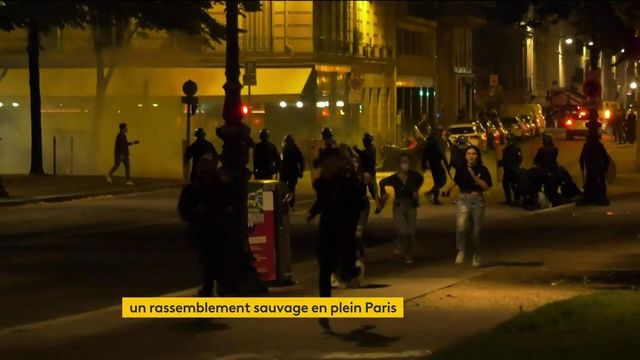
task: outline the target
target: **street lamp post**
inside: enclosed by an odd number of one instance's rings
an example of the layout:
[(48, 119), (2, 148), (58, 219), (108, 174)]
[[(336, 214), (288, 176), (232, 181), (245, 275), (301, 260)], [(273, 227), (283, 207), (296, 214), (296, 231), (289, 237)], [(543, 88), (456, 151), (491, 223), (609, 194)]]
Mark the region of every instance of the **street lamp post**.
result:
[(257, 272), (252, 264), (253, 258), (249, 247), (248, 234), (248, 183), (251, 173), (246, 166), (249, 160), (249, 148), (253, 146), (253, 141), (250, 136), (250, 128), (242, 121), (243, 115), (242, 111), (239, 55), (238, 32), (239, 0), (227, 0), (226, 5), (226, 82), (223, 87), (225, 91), (225, 96), (223, 112), (224, 125), (216, 129), (216, 134), (223, 142), (221, 158), (222, 165), (220, 170), (224, 182), (228, 185), (233, 213), (228, 215), (226, 238), (222, 240), (226, 265), (225, 272), (236, 282), (234, 285), (240, 294), (259, 294), (267, 291), (260, 281)]
[[(197, 92), (198, 88), (196, 83), (189, 79), (183, 85), (183, 93), (186, 95), (182, 97), (181, 102), (187, 105), (186, 118), (186, 133), (185, 140), (183, 146), (183, 154), (185, 154), (188, 146), (189, 146), (190, 135), (191, 129), (191, 115), (195, 114), (197, 107), (198, 102), (198, 98), (194, 96)], [(189, 165), (187, 161), (183, 165), (183, 177), (186, 181), (189, 177)]]

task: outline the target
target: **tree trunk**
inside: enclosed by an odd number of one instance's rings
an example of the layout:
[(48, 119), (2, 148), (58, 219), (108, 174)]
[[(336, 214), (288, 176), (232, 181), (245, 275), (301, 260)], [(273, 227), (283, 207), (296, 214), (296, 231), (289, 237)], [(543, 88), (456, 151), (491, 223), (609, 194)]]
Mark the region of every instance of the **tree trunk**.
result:
[(31, 161), (30, 174), (37, 175), (44, 175), (43, 162), (42, 135), (41, 112), (41, 101), (39, 64), (40, 42), (39, 36), (40, 30), (37, 24), (31, 23), (28, 28), (28, 42), (27, 46), (29, 69), (30, 101), (31, 123), (31, 138), (32, 142), (31, 149)]
[(96, 47), (94, 50), (96, 58), (96, 91), (93, 115), (93, 120), (91, 126), (91, 134), (95, 134), (97, 141), (92, 142), (93, 149), (93, 153), (96, 159), (94, 163), (95, 169), (92, 169), (96, 172), (99, 172), (101, 141), (101, 137), (97, 135), (100, 133), (100, 127), (104, 114), (107, 83), (105, 82), (104, 69), (104, 55), (101, 47)]
[(250, 134), (250, 128), (242, 122), (243, 115), (241, 111), (241, 93), (238, 37), (238, 31), (239, 0), (228, 0), (226, 4), (226, 82), (224, 86), (225, 96), (223, 111), (224, 125), (216, 130), (217, 136), (223, 140), (222, 163), (221, 172), (225, 178), (229, 189), (228, 193), (233, 201), (234, 214), (230, 215), (227, 223), (229, 238), (224, 239), (225, 258), (228, 266), (225, 266), (229, 283), (235, 283), (238, 294), (250, 295), (261, 294), (269, 291), (260, 281), (257, 272), (253, 266), (253, 257), (249, 246), (248, 217), (248, 182), (251, 172), (246, 168), (249, 158), (249, 148), (253, 143)]

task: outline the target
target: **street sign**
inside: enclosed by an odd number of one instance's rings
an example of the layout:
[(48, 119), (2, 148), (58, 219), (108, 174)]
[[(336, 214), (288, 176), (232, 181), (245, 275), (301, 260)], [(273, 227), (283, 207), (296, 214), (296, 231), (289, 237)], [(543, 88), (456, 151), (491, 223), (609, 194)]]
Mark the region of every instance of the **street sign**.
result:
[(493, 87), (497, 86), (499, 82), (498, 75), (496, 74), (491, 74), (489, 77), (490, 86), (494, 86)]
[(245, 65), (245, 72), (243, 78), (243, 85), (255, 86), (257, 85), (256, 64), (255, 62), (246, 62)]

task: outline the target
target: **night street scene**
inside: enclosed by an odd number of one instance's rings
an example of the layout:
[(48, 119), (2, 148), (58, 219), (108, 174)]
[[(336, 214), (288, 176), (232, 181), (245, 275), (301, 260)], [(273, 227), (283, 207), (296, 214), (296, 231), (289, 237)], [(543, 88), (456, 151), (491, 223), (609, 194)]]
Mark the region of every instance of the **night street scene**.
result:
[[(227, 360), (334, 359), (639, 359), (640, 327), (640, 147), (636, 144), (640, 93), (640, 1), (242, 1), (0, 1), (0, 359), (223, 359)], [(315, 310), (285, 317), (285, 302), (300, 305), (339, 303), (337, 315)], [(265, 304), (263, 316), (245, 316), (231, 304)], [(211, 304), (203, 314), (180, 304)]]

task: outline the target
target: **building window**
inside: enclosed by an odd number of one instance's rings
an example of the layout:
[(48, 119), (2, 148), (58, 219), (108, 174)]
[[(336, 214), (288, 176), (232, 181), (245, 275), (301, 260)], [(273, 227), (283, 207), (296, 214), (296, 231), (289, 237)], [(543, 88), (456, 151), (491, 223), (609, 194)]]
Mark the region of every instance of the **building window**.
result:
[(423, 33), (399, 28), (397, 31), (397, 37), (398, 55), (411, 55), (418, 56), (426, 54), (426, 48), (425, 44), (426, 38), (426, 34)]

